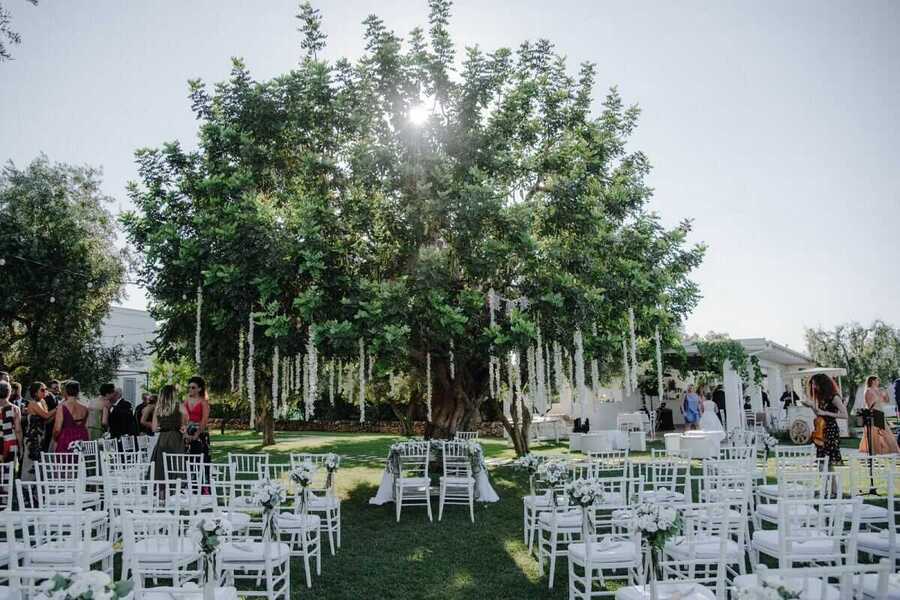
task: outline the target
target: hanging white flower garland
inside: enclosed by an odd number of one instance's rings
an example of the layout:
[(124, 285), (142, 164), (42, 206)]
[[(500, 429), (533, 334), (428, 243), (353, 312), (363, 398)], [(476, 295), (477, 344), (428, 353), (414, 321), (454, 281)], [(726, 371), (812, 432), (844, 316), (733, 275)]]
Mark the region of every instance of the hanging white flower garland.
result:
[(633, 308), (629, 308), (628, 316), (631, 347), (631, 387), (633, 392), (637, 392), (638, 388), (638, 375), (637, 352), (637, 341), (635, 329), (635, 320)]
[(658, 394), (660, 404), (663, 400), (664, 391), (663, 378), (662, 356), (661, 345), (661, 339), (659, 329), (657, 326), (655, 332), (655, 342), (656, 362), (658, 381)]
[(535, 355), (536, 381), (536, 407), (539, 414), (543, 415), (547, 409), (547, 401), (545, 371), (544, 350), (542, 340), (541, 330), (539, 326), (537, 329), (537, 343)]
[(361, 423), (365, 421), (365, 403), (366, 373), (365, 369), (366, 361), (365, 346), (363, 338), (359, 338), (359, 394), (360, 416), (360, 421)]
[(555, 384), (557, 394), (562, 400), (564, 385), (564, 376), (562, 358), (562, 350), (558, 341), (553, 341), (553, 353)]
[(245, 334), (244, 329), (242, 326), (239, 333), (238, 364), (238, 394), (241, 399), (243, 399), (244, 391), (244, 361), (245, 357), (244, 354)]
[(631, 387), (631, 370), (629, 364), (627, 342), (624, 338), (622, 341), (623, 359), (623, 384), (627, 395), (631, 395), (632, 390)]
[(198, 285), (197, 289), (196, 304), (196, 317), (195, 340), (195, 362), (199, 372), (201, 369), (201, 320), (202, 312), (203, 290), (202, 285)]
[(430, 352), (426, 352), (426, 396), (427, 418), (428, 422), (432, 422), (432, 392), (431, 369), (431, 356)]
[(317, 396), (318, 382), (318, 355), (317, 348), (315, 344), (315, 324), (309, 326), (307, 345), (307, 363), (305, 389), (304, 388), (308, 414), (307, 419), (314, 415), (315, 409), (315, 400)]
[(230, 385), (229, 389), (232, 394), (235, 390), (235, 361), (233, 360), (231, 361), (230, 378)]
[(580, 416), (583, 420), (586, 416), (586, 393), (583, 349), (583, 337), (580, 328), (577, 328), (573, 336), (574, 352), (574, 367), (575, 371), (574, 375), (576, 391), (575, 397), (579, 406)]
[(249, 317), (248, 334), (248, 352), (247, 375), (247, 382), (248, 398), (250, 406), (250, 426), (252, 430), (256, 425), (256, 398), (255, 379), (254, 356), (255, 352), (254, 339), (254, 325), (252, 312)]
[[(590, 366), (591, 370), (591, 382), (594, 401), (599, 401), (601, 395), (599, 377), (599, 362), (595, 354), (591, 360)], [(592, 334), (596, 343), (597, 332), (596, 323), (592, 324)]]
[(335, 363), (334, 359), (329, 361), (329, 402), (333, 407), (335, 404), (334, 392), (335, 390)]
[[(499, 380), (500, 382), (499, 364), (499, 360), (494, 354), (492, 344), (489, 359), (489, 390), (491, 398), (497, 398), (500, 392)], [(488, 300), (490, 320), (490, 325), (492, 330), (496, 323), (496, 319), (495, 315), (497, 298), (494, 289), (490, 288), (488, 292)]]
[(271, 406), (273, 419), (277, 418), (278, 412), (279, 375), (279, 348), (277, 345), (274, 347), (272, 367), (272, 385)]

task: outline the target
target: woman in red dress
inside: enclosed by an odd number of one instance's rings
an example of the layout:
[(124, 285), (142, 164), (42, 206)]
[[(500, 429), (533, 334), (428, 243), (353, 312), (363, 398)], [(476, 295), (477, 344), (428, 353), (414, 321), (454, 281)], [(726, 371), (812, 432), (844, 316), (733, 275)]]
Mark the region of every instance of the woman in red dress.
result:
[(184, 402), (184, 407), (188, 420), (186, 428), (186, 439), (190, 454), (202, 454), (205, 462), (210, 462), (210, 450), (208, 428), (208, 422), (210, 409), (205, 380), (199, 376), (192, 376), (188, 382), (188, 399)]

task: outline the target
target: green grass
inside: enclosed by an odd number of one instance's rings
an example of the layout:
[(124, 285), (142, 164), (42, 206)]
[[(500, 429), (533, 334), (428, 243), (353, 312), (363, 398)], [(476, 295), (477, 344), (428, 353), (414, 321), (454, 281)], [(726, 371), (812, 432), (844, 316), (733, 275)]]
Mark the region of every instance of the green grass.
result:
[[(433, 499), (434, 523), (428, 521), (424, 507), (405, 508), (399, 524), (395, 522), (394, 505), (373, 506), (368, 503), (378, 487), (390, 445), (405, 438), (389, 435), (298, 432), (279, 432), (274, 446), (265, 448), (274, 462), (287, 462), (291, 452), (335, 452), (343, 457), (336, 488), (342, 500), (343, 544), (333, 557), (324, 538), (322, 576), (313, 578), (312, 590), (306, 589), (299, 559), (292, 562), (292, 596), (305, 598), (342, 599), (542, 599), (567, 598), (567, 563), (559, 558), (553, 591), (547, 588), (548, 578), (539, 571), (536, 559), (529, 554), (522, 538), (522, 496), (528, 492), (527, 476), (508, 464), (497, 464), (514, 457), (513, 449), (501, 440), (481, 439), (489, 467), (492, 485), (500, 497), (498, 504), (476, 504), (474, 525), (469, 521), (467, 507), (447, 506), (442, 523), (437, 521), (437, 499)], [(214, 460), (225, 461), (228, 452), (261, 452), (260, 437), (246, 432), (231, 432), (211, 438)], [(533, 449), (537, 454), (567, 452), (567, 445), (543, 444)], [(650, 453), (632, 453), (632, 459), (645, 460)], [(774, 481), (774, 460), (770, 460), (770, 481)], [(662, 442), (650, 442), (649, 447), (662, 448)], [(701, 475), (698, 461), (691, 474)], [(694, 494), (699, 482), (694, 479)]]

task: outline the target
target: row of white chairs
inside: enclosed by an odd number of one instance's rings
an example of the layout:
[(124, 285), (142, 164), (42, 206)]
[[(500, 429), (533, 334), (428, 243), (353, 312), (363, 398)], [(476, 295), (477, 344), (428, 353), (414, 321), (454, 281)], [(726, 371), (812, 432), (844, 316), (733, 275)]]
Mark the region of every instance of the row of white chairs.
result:
[[(433, 520), (431, 502), (432, 485), (429, 473), (431, 454), (431, 443), (427, 441), (411, 441), (400, 444), (393, 475), (393, 488), (396, 520), (399, 522), (403, 507), (425, 506), (429, 520)], [(476, 438), (470, 437), (442, 443), (441, 449), (442, 473), (439, 479), (439, 498), (438, 521), (442, 520), (445, 505), (459, 505), (468, 506), (470, 519), (474, 524), (474, 509), (476, 480), (469, 449), (469, 441)]]

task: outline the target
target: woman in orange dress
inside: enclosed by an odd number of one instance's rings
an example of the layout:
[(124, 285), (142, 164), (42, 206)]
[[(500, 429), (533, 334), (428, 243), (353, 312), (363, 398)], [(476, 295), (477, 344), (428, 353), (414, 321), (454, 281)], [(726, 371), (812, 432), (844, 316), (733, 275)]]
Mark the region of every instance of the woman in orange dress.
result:
[[(865, 427), (859, 449), (860, 453), (873, 454), (893, 454), (900, 453), (900, 447), (890, 430), (876, 426), (874, 419), (872, 425)], [(881, 412), (882, 418), (877, 421), (883, 421), (883, 405), (887, 404), (888, 400), (886, 392), (880, 389), (880, 379), (875, 376), (867, 377), (865, 397), (865, 407), (874, 412)], [(871, 453), (869, 447), (869, 436), (870, 432), (873, 446)]]

